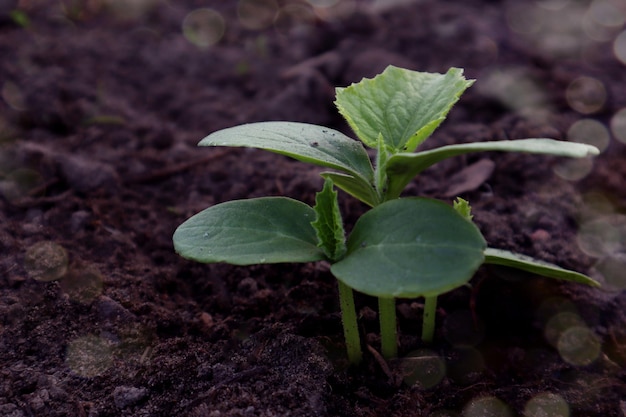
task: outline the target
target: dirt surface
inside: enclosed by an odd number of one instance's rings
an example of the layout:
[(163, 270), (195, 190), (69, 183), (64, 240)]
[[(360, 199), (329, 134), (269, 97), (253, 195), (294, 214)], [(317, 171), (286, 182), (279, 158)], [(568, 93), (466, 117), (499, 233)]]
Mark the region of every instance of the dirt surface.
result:
[[(618, 60), (617, 35), (624, 30), (626, 11), (620, 1), (511, 2), (480, 0), (394, 2), (341, 0), (333, 7), (314, 7), (303, 1), (266, 2), (238, 18), (236, 1), (0, 1), (0, 375), (0, 416), (622, 416), (626, 415), (626, 298), (624, 272), (626, 245), (626, 154), (624, 116), (626, 105), (626, 65)], [(490, 246), (517, 251), (592, 275), (606, 284), (603, 289), (592, 289), (495, 268), (482, 268), (469, 285), (440, 297), (435, 342), (427, 347), (419, 341), (422, 300), (398, 300), (400, 359), (385, 364), (377, 359), (379, 344), (375, 299), (357, 296), (366, 353), (362, 366), (347, 369), (335, 282), (326, 264), (235, 266), (194, 264), (174, 254), (171, 238), (175, 228), (189, 216), (213, 204), (233, 199), (283, 194), (311, 204), (322, 183), (318, 169), (263, 151), (197, 148), (195, 143), (214, 130), (251, 121), (284, 120), (317, 123), (349, 132), (333, 106), (334, 89), (379, 73), (388, 63), (436, 73), (455, 65), (477, 80), (425, 147), (472, 141), (542, 137), (574, 140), (582, 135), (605, 148), (597, 159), (573, 163), (554, 158), (490, 153), (454, 158), (430, 169), (412, 183), (406, 193), (450, 200), (459, 194), (471, 202), (476, 220)], [(348, 228), (366, 208), (341, 194), (341, 202)], [(204, 6), (214, 11), (194, 16), (217, 22), (219, 27), (190, 23), (189, 13)]]

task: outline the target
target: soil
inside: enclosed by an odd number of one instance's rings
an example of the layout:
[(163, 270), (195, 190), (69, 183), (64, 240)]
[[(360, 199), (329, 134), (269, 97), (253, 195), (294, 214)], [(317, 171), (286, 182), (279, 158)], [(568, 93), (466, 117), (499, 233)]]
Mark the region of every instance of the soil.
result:
[[(623, 13), (592, 40), (580, 22), (591, 2), (511, 2), (482, 0), (364, 1), (317, 2), (317, 15), (305, 1), (280, 1), (281, 13), (275, 24), (262, 18), (273, 2), (258, 3), (253, 15), (261, 20), (238, 19), (236, 1), (0, 1), (0, 253), (0, 416), (626, 416), (626, 292), (622, 290), (626, 227), (626, 146), (616, 113), (626, 107), (626, 67), (615, 56), (613, 39), (624, 29), (624, 3), (606, 1)], [(252, 266), (200, 265), (181, 258), (174, 252), (171, 237), (177, 226), (194, 213), (221, 201), (283, 194), (311, 204), (322, 183), (319, 169), (270, 153), (252, 150), (195, 147), (210, 132), (242, 123), (265, 120), (314, 122), (350, 133), (333, 106), (334, 89), (379, 73), (388, 63), (434, 73), (461, 66), (468, 77), (477, 79), (425, 146), (529, 137), (571, 138), (574, 122), (594, 120), (601, 130), (588, 139), (609, 142), (599, 157), (568, 166), (562, 159), (530, 155), (487, 153), (455, 158), (429, 169), (409, 186), (406, 195), (424, 195), (449, 202), (458, 194), (470, 201), (476, 221), (490, 246), (513, 250), (589, 274), (606, 284), (599, 290), (496, 268), (481, 268), (469, 285), (439, 297), (435, 343), (426, 346), (419, 340), (422, 300), (398, 300), (400, 360), (380, 361), (375, 299), (356, 295), (365, 353), (364, 363), (353, 369), (346, 364), (335, 281), (325, 263)], [(224, 35), (212, 46), (197, 46), (212, 29), (186, 36), (181, 26), (191, 11), (208, 6), (223, 17)], [(367, 208), (342, 194), (341, 203), (348, 228)]]

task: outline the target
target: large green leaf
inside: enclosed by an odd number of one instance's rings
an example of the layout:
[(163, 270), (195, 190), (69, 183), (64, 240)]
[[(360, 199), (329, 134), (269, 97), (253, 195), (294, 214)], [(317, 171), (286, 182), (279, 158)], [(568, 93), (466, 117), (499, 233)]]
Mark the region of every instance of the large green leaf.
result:
[(477, 227), (443, 202), (422, 198), (407, 198), (388, 201), (368, 211), (357, 222), (348, 240), (348, 251), (343, 260), (331, 266), (331, 271), (340, 280), (354, 289), (367, 294), (380, 297), (404, 297), (435, 296), (460, 286), (469, 281), (476, 270), (483, 262), (486, 243)]
[(592, 155), (596, 155), (600, 152), (596, 147), (586, 144), (553, 140), (554, 139), (534, 138), (508, 141), (495, 141), (452, 145), (440, 147), (432, 150), (415, 153), (401, 153), (393, 155), (389, 158), (385, 167), (389, 181), (386, 199), (397, 198), (409, 182), (418, 174), (427, 168), (442, 160), (459, 155), (476, 152), (491, 151), (520, 152), (580, 158)]
[(462, 69), (452, 68), (445, 74), (418, 72), (392, 66), (388, 66), (385, 71), (372, 79), (365, 79), (348, 87), (336, 89), (336, 104), (340, 112), (360, 139), (369, 147), (376, 148), (379, 134), (383, 136), (385, 144), (393, 151), (412, 151), (432, 133), (445, 118), (452, 105), (457, 102), (460, 96), (474, 81), (464, 79)]
[(556, 265), (539, 260), (523, 255), (504, 250), (491, 248), (485, 249), (485, 264), (492, 264), (515, 268), (546, 277), (576, 282), (593, 286), (600, 286), (598, 282), (583, 274), (562, 268)]
[(309, 262), (325, 259), (324, 253), (317, 245), (316, 232), (311, 224), (316, 215), (313, 209), (304, 203), (284, 197), (266, 197), (254, 199), (230, 201), (213, 206), (193, 216), (178, 227), (173, 236), (175, 250), (183, 257), (204, 263), (224, 262), (237, 265), (290, 262)]
[(317, 125), (293, 122), (262, 122), (241, 125), (214, 132), (200, 141), (198, 146), (223, 146), (259, 148), (288, 156), (297, 160), (339, 170), (359, 178), (366, 183), (373, 183), (373, 169), (368, 154), (360, 143), (338, 131)]

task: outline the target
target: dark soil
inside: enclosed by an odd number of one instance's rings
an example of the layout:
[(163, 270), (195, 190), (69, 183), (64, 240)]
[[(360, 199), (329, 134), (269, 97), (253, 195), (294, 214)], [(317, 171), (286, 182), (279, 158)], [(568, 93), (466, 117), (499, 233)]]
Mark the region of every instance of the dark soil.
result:
[[(568, 138), (572, 123), (591, 118), (608, 128), (618, 110), (626, 108), (626, 68), (613, 55), (613, 40), (625, 25), (603, 27), (605, 40), (590, 40), (580, 23), (589, 2), (570, 2), (557, 12), (539, 8), (538, 3), (476, 0), (393, 2), (344, 0), (318, 17), (282, 19), (273, 27), (250, 30), (238, 20), (235, 1), (0, 1), (0, 252), (0, 416), (626, 416), (626, 293), (614, 285), (593, 289), (499, 269), (482, 268), (469, 285), (440, 297), (434, 345), (420, 343), (421, 300), (398, 300), (400, 359), (387, 365), (376, 358), (379, 346), (375, 299), (357, 296), (366, 354), (362, 366), (347, 369), (335, 282), (325, 264), (255, 266), (199, 265), (178, 257), (170, 241), (175, 228), (193, 213), (226, 200), (282, 194), (311, 203), (322, 182), (318, 169), (267, 152), (195, 147), (211, 131), (251, 121), (278, 120), (310, 122), (348, 131), (333, 106), (334, 88), (372, 76), (393, 64), (423, 71), (444, 72), (451, 66), (464, 67), (468, 77), (478, 79), (426, 145), (532, 137)], [(626, 175), (624, 132), (614, 131), (606, 150), (594, 160), (588, 175), (569, 180), (561, 177), (564, 161), (549, 157), (488, 153), (455, 158), (428, 169), (406, 192), (451, 201), (458, 193), (472, 203), (476, 221), (491, 246), (514, 250), (607, 280), (601, 266), (616, 265), (611, 279), (624, 282)], [(224, 16), (224, 38), (206, 49), (186, 40), (180, 26), (189, 12), (208, 5)], [(614, 223), (586, 247), (579, 231), (610, 218)], [(342, 194), (341, 202), (348, 227), (366, 208)], [(408, 374), (416, 362), (425, 374), (446, 370), (432, 383)], [(305, 1), (279, 1), (283, 11), (312, 10)], [(521, 33), (512, 30), (532, 12)], [(428, 354), (411, 360), (424, 347)]]

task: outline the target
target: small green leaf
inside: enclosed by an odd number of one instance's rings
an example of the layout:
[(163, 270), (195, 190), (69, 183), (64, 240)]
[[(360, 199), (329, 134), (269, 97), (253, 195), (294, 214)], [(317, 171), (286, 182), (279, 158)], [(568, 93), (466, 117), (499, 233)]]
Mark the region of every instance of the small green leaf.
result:
[(453, 208), (460, 214), (468, 220), (472, 220), (473, 219), (473, 215), (471, 213), (471, 206), (470, 206), (468, 201), (460, 197), (456, 197), (458, 198), (453, 202)]
[(505, 141), (496, 141), (451, 145), (417, 153), (401, 153), (391, 156), (387, 162), (386, 169), (389, 180), (389, 187), (385, 198), (390, 199), (397, 198), (406, 186), (414, 177), (427, 168), (442, 160), (456, 156), (475, 152), (494, 151), (519, 152), (580, 158), (599, 154), (599, 150), (592, 145), (539, 138)]
[(360, 292), (379, 297), (404, 297), (435, 296), (465, 284), (483, 262), (486, 244), (478, 228), (460, 215), (451, 207), (440, 201), (423, 198), (406, 198), (388, 201), (368, 211), (357, 222), (349, 238), (347, 255), (339, 262), (332, 265), (331, 271), (342, 282)]
[(583, 274), (562, 268), (556, 265), (539, 260), (523, 255), (504, 250), (491, 248), (485, 249), (485, 264), (492, 264), (515, 268), (546, 277), (570, 281), (593, 286), (601, 286), (598, 282)]
[(340, 170), (360, 179), (366, 183), (373, 183), (373, 169), (368, 154), (359, 142), (333, 129), (311, 124), (291, 122), (262, 122), (241, 125), (214, 132), (200, 141), (198, 146), (223, 146), (259, 148), (288, 156), (300, 161)]
[(445, 74), (418, 72), (392, 66), (388, 66), (385, 71), (372, 79), (365, 79), (348, 87), (336, 89), (336, 104), (339, 110), (358, 137), (369, 147), (376, 148), (379, 134), (383, 136), (386, 145), (394, 152), (407, 150), (412, 151), (430, 135), (445, 118), (450, 109), (458, 100), (460, 96), (474, 81), (464, 79), (462, 69), (452, 68)]
[(204, 210), (190, 218), (177, 228), (173, 237), (175, 249), (182, 257), (204, 263), (224, 262), (237, 265), (290, 262), (311, 262), (325, 259), (323, 251), (317, 246), (317, 238), (311, 223), (315, 218), (315, 211), (304, 203), (284, 197), (265, 197), (255, 199), (230, 201), (216, 205)]
[(371, 184), (364, 181), (351, 175), (341, 173), (329, 172), (323, 172), (320, 176), (332, 180), (336, 186), (364, 203), (372, 207), (376, 206), (381, 202), (381, 198), (377, 193), (375, 189)]
[(389, 153), (385, 144), (382, 134), (379, 134), (377, 142), (377, 149), (376, 156), (374, 174), (375, 172), (375, 188), (379, 195), (384, 195), (384, 191), (387, 186), (387, 174), (384, 168), (389, 157)]
[(15, 23), (19, 26), (23, 28), (29, 28), (31, 24), (30, 20), (27, 14), (21, 10), (15, 9), (8, 14), (13, 21)]
[(345, 253), (346, 249), (345, 242), (345, 234), (341, 215), (337, 199), (337, 192), (333, 190), (333, 183), (331, 179), (326, 179), (322, 191), (316, 194), (316, 204), (314, 208), (316, 214), (316, 218), (312, 225), (314, 227), (319, 242), (318, 246), (322, 248), (328, 259), (335, 261), (339, 260)]

